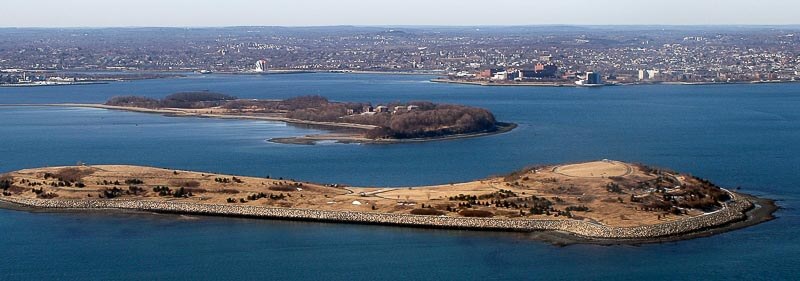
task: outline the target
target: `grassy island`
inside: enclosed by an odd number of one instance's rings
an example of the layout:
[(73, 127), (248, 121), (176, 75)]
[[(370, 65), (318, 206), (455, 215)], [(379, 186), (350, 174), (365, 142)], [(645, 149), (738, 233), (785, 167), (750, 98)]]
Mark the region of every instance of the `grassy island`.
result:
[(723, 189), (704, 179), (667, 170), (620, 162), (604, 160), (593, 162), (554, 166), (532, 167), (507, 175), (464, 183), (433, 186), (398, 188), (354, 187), (338, 184), (320, 184), (281, 178), (258, 178), (121, 165), (58, 167), (22, 170), (0, 176), (1, 202), (38, 209), (117, 209), (155, 212), (376, 224), (439, 228), (561, 233), (575, 240), (638, 243), (695, 237), (753, 224), (770, 219), (775, 206), (769, 201)]
[(506, 132), (514, 128), (514, 124), (498, 122), (492, 113), (484, 109), (460, 105), (440, 104), (421, 101), (402, 103), (397, 102), (380, 105), (375, 105), (368, 103), (334, 102), (320, 96), (303, 96), (282, 100), (263, 100), (241, 99), (223, 94), (206, 92), (176, 93), (161, 99), (133, 96), (114, 97), (102, 105), (77, 105), (146, 112), (164, 113), (180, 116), (194, 116), (270, 120), (324, 127), (328, 129), (337, 129), (335, 133), (294, 138), (277, 138), (270, 141), (285, 143), (311, 144), (321, 140), (335, 140), (343, 142), (357, 142), (380, 143), (407, 141), (419, 141), (467, 137)]

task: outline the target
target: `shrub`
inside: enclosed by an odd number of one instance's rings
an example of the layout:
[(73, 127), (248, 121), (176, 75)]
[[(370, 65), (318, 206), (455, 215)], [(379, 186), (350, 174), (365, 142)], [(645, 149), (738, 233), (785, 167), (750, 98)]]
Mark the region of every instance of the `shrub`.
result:
[(613, 183), (608, 183), (606, 187), (608, 192), (617, 193), (624, 193), (620, 185), (616, 183), (612, 182)]
[(115, 187), (111, 188), (113, 189), (107, 189), (103, 191), (103, 197), (110, 199), (121, 196), (123, 194), (123, 190), (119, 188)]
[(143, 184), (144, 182), (142, 180), (138, 179), (127, 179), (126, 181), (125, 179), (125, 184), (132, 185)]
[(9, 175), (4, 175), (0, 176), (0, 189), (5, 190), (3, 191), (10, 189), (13, 184), (13, 177), (12, 177)]
[(46, 193), (41, 193), (37, 195), (38, 198), (45, 199), (50, 199), (58, 197), (58, 194), (50, 192)]
[(128, 193), (132, 194), (137, 195), (140, 193), (143, 193), (145, 190), (143, 188), (136, 186), (129, 186), (129, 188)]
[(165, 186), (157, 186), (153, 188), (153, 192), (157, 192), (159, 195), (160, 196), (165, 196), (170, 195), (172, 194), (172, 190), (169, 187)]
[(173, 197), (178, 198), (187, 198), (193, 196), (193, 194), (189, 191), (187, 191), (184, 187), (180, 187), (177, 191), (174, 192)]
[(493, 217), (494, 215), (495, 214), (489, 211), (479, 210), (464, 210), (459, 212), (460, 215), (466, 217)]
[(570, 206), (566, 208), (566, 211), (575, 211), (588, 212), (589, 210), (589, 208), (585, 206), (581, 205), (579, 206)]
[(444, 212), (435, 209), (429, 208), (422, 208), (420, 209), (415, 209), (410, 212), (411, 214), (416, 215), (422, 215), (437, 216), (444, 215)]

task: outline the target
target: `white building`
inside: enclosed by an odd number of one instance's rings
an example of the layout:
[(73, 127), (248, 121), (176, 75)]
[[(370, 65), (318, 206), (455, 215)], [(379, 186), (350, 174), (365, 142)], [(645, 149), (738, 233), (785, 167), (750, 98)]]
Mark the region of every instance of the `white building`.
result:
[(654, 80), (655, 79), (659, 76), (660, 72), (661, 71), (655, 70), (649, 70), (647, 71), (648, 77), (648, 79)]
[(267, 63), (268, 63), (267, 61), (262, 59), (257, 61), (255, 67), (255, 72), (265, 72), (268, 70)]
[(647, 70), (641, 69), (643, 70), (639, 70), (638, 77), (639, 80), (655, 80), (661, 72), (657, 70)]
[(493, 80), (499, 81), (508, 80), (508, 72), (504, 71), (500, 71), (502, 72), (498, 72), (490, 79)]

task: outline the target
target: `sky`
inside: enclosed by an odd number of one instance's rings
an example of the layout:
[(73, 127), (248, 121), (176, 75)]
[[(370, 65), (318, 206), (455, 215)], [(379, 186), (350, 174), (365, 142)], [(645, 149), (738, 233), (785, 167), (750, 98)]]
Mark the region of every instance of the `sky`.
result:
[(222, 26), (259, 26), (396, 25), (544, 25), (559, 24), (582, 25), (773, 25), (800, 24), (800, 0), (550, 0), (546, 1), (536, 0), (405, 0), (399, 1), (369, 0), (193, 0), (39, 0), (6, 5), (0, 15), (0, 27), (105, 27), (164, 26), (187, 27)]

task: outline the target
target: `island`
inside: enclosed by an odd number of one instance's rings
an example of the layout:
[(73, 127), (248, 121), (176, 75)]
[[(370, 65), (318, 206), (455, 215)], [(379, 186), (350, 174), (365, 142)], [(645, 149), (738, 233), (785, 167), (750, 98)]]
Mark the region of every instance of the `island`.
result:
[(146, 72), (79, 72), (45, 71), (41, 70), (35, 71), (29, 71), (18, 69), (6, 69), (0, 71), (0, 87), (29, 87), (62, 86), (85, 85), (106, 84), (113, 82), (132, 81), (141, 80), (171, 78), (185, 77), (185, 75), (176, 73), (175, 74)]
[(359, 102), (333, 102), (322, 96), (300, 96), (283, 100), (240, 99), (224, 94), (209, 92), (183, 92), (170, 95), (162, 99), (134, 96), (125, 96), (113, 97), (104, 104), (46, 104), (51, 106), (86, 107), (162, 114), (170, 116), (177, 116), (278, 121), (328, 131), (328, 133), (296, 137), (274, 138), (270, 142), (292, 144), (314, 144), (320, 141), (334, 141), (342, 143), (385, 143), (416, 142), (474, 137), (508, 132), (516, 128), (516, 124), (497, 121), (492, 113), (485, 109), (460, 105), (446, 104), (439, 104), (423, 101), (415, 101), (404, 103), (396, 102), (378, 105)]
[(598, 243), (602, 244), (643, 243), (678, 240), (710, 235), (759, 223), (771, 219), (776, 207), (772, 201), (721, 188), (705, 179), (665, 169), (608, 160), (526, 168), (510, 174), (463, 183), (402, 188), (352, 187), (341, 184), (321, 184), (282, 178), (261, 178), (123, 165), (87, 165), (67, 167), (53, 167), (21, 170), (0, 176), (0, 207), (30, 210), (119, 210), (179, 214), (386, 225), (411, 227), (520, 232), (558, 243)]

